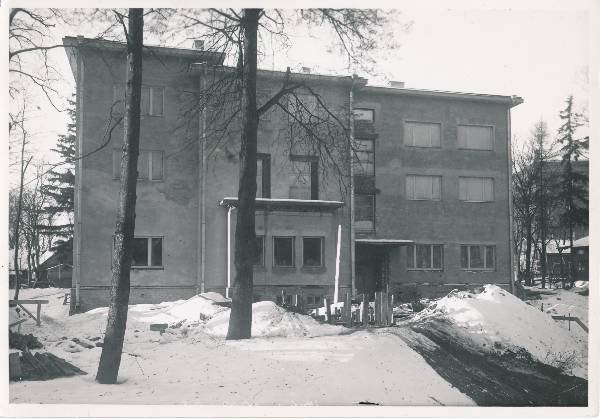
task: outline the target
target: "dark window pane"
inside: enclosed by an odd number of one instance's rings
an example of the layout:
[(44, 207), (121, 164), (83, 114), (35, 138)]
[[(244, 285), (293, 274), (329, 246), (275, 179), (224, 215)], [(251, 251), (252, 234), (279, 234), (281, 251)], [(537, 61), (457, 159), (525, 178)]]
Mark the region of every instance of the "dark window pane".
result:
[(273, 251), (274, 255), (274, 266), (285, 267), (290, 267), (294, 266), (294, 237), (274, 237), (274, 242), (273, 240), (274, 247)]
[(431, 262), (431, 245), (416, 245), (417, 259), (417, 268), (430, 268)]
[(485, 267), (489, 269), (494, 269), (495, 265), (495, 254), (494, 256), (495, 250), (495, 246), (486, 246), (486, 265)]
[(264, 266), (264, 236), (256, 236), (257, 256), (255, 263), (256, 266)]
[(148, 238), (133, 238), (132, 261), (132, 266), (148, 266)]
[(303, 238), (303, 266), (311, 266), (318, 267), (322, 266), (322, 238)]
[(470, 246), (470, 268), (483, 268), (484, 266), (483, 260), (482, 247), (478, 246)]
[(434, 245), (433, 247), (432, 245), (433, 255), (433, 264), (432, 268), (437, 269), (442, 269), (443, 265), (443, 247), (440, 245)]
[(152, 180), (163, 180), (163, 154), (160, 150), (151, 152), (152, 164)]
[(152, 238), (151, 249), (152, 252), (151, 259), (152, 266), (162, 266), (162, 238)]
[(408, 246), (407, 249), (407, 267), (410, 268), (414, 268), (414, 246)]
[(374, 221), (374, 195), (356, 194), (354, 198), (355, 210), (355, 221)]
[(468, 256), (468, 246), (461, 246), (461, 268), (467, 269), (468, 267), (469, 269)]

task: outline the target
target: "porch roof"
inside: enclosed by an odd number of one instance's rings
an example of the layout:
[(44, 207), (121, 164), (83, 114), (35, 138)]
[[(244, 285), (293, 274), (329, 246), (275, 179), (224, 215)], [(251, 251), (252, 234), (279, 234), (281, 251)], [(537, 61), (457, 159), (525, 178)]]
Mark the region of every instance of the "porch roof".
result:
[[(293, 210), (297, 209), (312, 210), (334, 210), (344, 206), (344, 202), (340, 201), (316, 200), (293, 199), (277, 198), (256, 198), (255, 203), (257, 209), (284, 209)], [(219, 203), (220, 206), (231, 207), (238, 207), (238, 197), (224, 197)]]
[(359, 244), (382, 245), (398, 246), (415, 244), (413, 240), (399, 239), (381, 239), (363, 238), (359, 238), (354, 241)]

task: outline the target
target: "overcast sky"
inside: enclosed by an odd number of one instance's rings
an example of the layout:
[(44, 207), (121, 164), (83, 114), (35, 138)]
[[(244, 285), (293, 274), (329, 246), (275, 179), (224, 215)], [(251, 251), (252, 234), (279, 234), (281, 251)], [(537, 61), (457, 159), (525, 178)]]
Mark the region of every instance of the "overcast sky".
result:
[[(420, 2), (398, 2), (402, 9), (401, 22), (410, 26), (408, 31), (399, 28), (396, 32), (400, 47), (392, 51), (383, 51), (376, 69), (388, 79), (405, 81), (405, 87), (521, 96), (526, 102), (515, 108), (512, 114), (513, 134), (522, 140), (528, 137), (532, 125), (541, 118), (546, 120), (553, 136), (559, 125), (558, 115), (568, 94), (574, 93), (578, 107), (587, 107), (589, 89), (590, 17), (582, 2), (573, 2), (577, 7), (569, 6), (569, 2), (537, 2), (502, 2), (504, 9), (500, 10), (467, 8), (468, 2), (444, 2), (451, 7), (432, 7), (418, 9)], [(314, 37), (297, 30), (292, 37), (293, 47), (285, 53), (265, 57), (262, 67), (270, 69), (284, 70), (287, 65), (297, 69), (301, 65), (312, 67), (314, 71), (348, 73), (339, 57), (326, 52), (326, 45)], [(36, 101), (40, 108), (31, 114), (33, 122), (29, 128), (33, 135), (34, 147), (40, 155), (51, 160), (57, 159), (49, 150), (55, 145), (57, 135), (66, 129), (67, 116), (51, 109), (47, 102), (37, 97)], [(52, 56), (67, 79), (64, 89), (67, 93), (74, 85), (64, 51), (54, 50)], [(64, 35), (93, 35), (84, 28), (62, 28), (55, 33), (58, 40)], [(382, 84), (384, 78), (370, 77), (372, 83)], [(498, 3), (477, 2), (478, 7)]]

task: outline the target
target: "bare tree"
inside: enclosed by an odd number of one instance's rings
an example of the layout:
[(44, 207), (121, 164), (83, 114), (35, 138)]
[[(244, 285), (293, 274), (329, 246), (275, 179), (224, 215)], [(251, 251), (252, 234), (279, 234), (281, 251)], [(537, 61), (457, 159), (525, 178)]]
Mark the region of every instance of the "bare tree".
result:
[(108, 318), (101, 357), (95, 381), (104, 384), (116, 384), (119, 369), (126, 326), (130, 287), (130, 271), (135, 223), (136, 190), (137, 184), (137, 165), (139, 153), (140, 119), (141, 86), (142, 78), (143, 28), (144, 24), (143, 9), (129, 9), (126, 29), (124, 16), (119, 15), (126, 34), (127, 61), (128, 69), (126, 85), (126, 93), (123, 154), (121, 161), (120, 194), (114, 242), (111, 295)]
[[(363, 62), (368, 53), (377, 47), (381, 28), (388, 21), (383, 11), (364, 9), (311, 9), (290, 11), (275, 9), (271, 10), (263, 9), (211, 9), (198, 12), (184, 12), (184, 27), (202, 29), (206, 48), (221, 52), (235, 63), (235, 70), (221, 78), (217, 86), (225, 86), (228, 79), (231, 95), (221, 95), (236, 98), (240, 106), (231, 110), (231, 118), (225, 120), (225, 128), (237, 117), (241, 118), (238, 203), (235, 242), (235, 260), (236, 274), (234, 280), (232, 306), (227, 339), (242, 339), (251, 337), (253, 273), (253, 266), (256, 253), (255, 220), (257, 132), (261, 115), (276, 105), (286, 114), (290, 123), (290, 130), (296, 129), (302, 132), (309, 149), (316, 150), (336, 168), (340, 170), (341, 178), (347, 177), (342, 161), (337, 160), (336, 146), (351, 147), (349, 133), (349, 115), (340, 115), (325, 104), (319, 95), (311, 89), (309, 84), (296, 81), (289, 71), (284, 78), (281, 88), (260, 106), (257, 106), (257, 58), (260, 52), (261, 35), (268, 34), (280, 37), (282, 43), (288, 42), (287, 30), (293, 22), (300, 22), (310, 26), (330, 28), (351, 63)], [(307, 91), (316, 101), (322, 113), (314, 112), (298, 92), (302, 90)], [(336, 131), (336, 137), (332, 138), (322, 133)]]

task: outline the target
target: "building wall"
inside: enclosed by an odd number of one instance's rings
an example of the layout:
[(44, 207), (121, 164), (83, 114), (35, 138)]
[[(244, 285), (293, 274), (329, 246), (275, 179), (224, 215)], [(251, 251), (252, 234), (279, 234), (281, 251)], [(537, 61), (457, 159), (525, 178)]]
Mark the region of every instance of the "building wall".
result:
[[(183, 118), (184, 93), (194, 89), (193, 78), (185, 76), (189, 62), (174, 58), (145, 56), (144, 60), (143, 84), (165, 86), (164, 116), (142, 116), (140, 148), (164, 151), (164, 181), (139, 180), (137, 186), (136, 223), (136, 236), (163, 236), (163, 269), (131, 269), (131, 303), (154, 301), (193, 295), (197, 271), (198, 196), (196, 192), (198, 178), (197, 121)], [(104, 146), (111, 105), (113, 101), (113, 84), (125, 82), (125, 55), (87, 50), (83, 58), (84, 64), (82, 93), (82, 149), (80, 155), (92, 154), (82, 159), (81, 182), (81, 254), (80, 303), (82, 309), (107, 304), (111, 278), (112, 238), (114, 233), (120, 181), (113, 179), (112, 152), (122, 147), (123, 141), (122, 123), (113, 131), (110, 143)]]
[[(375, 233), (364, 235), (382, 238), (413, 240), (417, 243), (444, 244), (443, 271), (418, 271), (407, 269), (406, 246), (392, 250), (390, 279), (393, 288), (418, 284), (508, 283), (510, 275), (508, 192), (508, 150), (507, 109), (505, 105), (456, 100), (412, 97), (394, 94), (358, 93), (356, 106), (375, 109), (375, 127), (378, 137), (375, 141), (376, 194), (376, 210)], [(496, 268), (492, 271), (466, 271), (460, 268), (460, 244), (487, 244), (496, 246)], [(404, 126), (406, 120), (441, 123), (441, 148), (418, 148), (405, 145)], [(494, 151), (458, 149), (457, 124), (472, 124), (493, 125)], [(442, 197), (440, 201), (417, 201), (406, 199), (406, 178), (408, 174), (442, 176)], [(494, 201), (481, 203), (463, 202), (459, 200), (459, 176), (494, 177)]]

